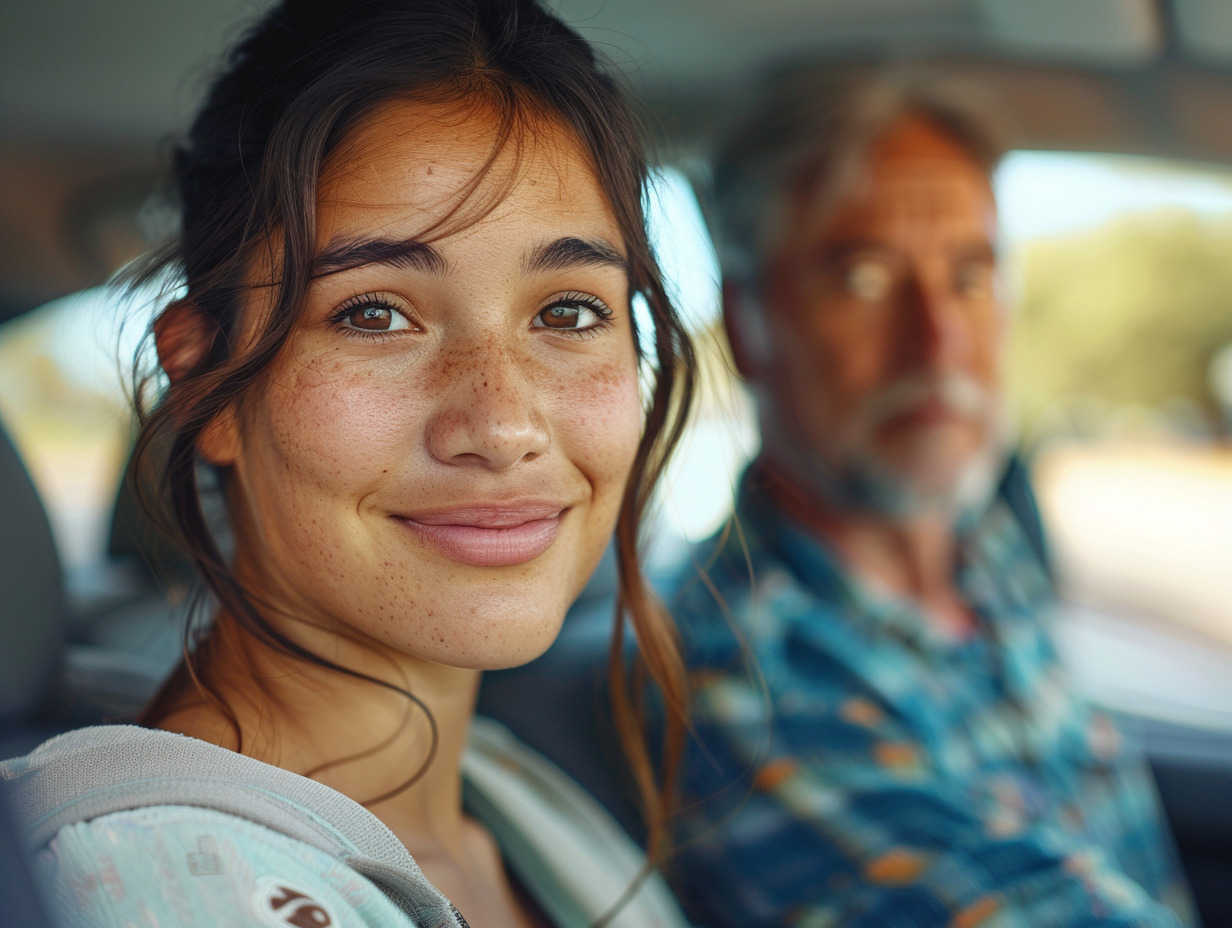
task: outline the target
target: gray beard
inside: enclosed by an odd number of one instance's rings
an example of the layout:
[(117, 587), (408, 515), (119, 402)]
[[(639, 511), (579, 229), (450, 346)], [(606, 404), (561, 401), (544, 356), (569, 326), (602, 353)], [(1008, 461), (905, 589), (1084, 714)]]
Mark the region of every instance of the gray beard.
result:
[[(990, 501), (1006, 457), (1005, 419), (990, 392), (965, 375), (916, 373), (899, 378), (869, 396), (847, 426), (848, 434), (837, 439), (838, 458), (828, 460), (798, 437), (773, 406), (760, 405), (766, 445), (767, 457), (808, 493), (842, 511), (867, 513), (892, 522), (907, 522), (923, 517), (945, 517), (956, 523), (982, 511)], [(942, 398), (949, 407), (982, 421), (988, 433), (984, 444), (958, 466), (951, 479), (933, 487), (913, 482), (909, 471), (888, 462), (872, 449), (878, 425), (924, 399)], [(783, 437), (767, 440), (769, 434)]]
[(915, 484), (898, 469), (886, 465), (874, 455), (859, 455), (842, 462), (818, 462), (816, 454), (803, 447), (784, 448), (781, 443), (766, 443), (764, 453), (769, 463), (786, 474), (805, 493), (843, 512), (867, 514), (891, 522), (909, 522), (924, 517), (943, 517), (955, 525), (978, 515), (986, 509), (995, 493), (999, 477), (1007, 458), (1007, 443), (1000, 428), (994, 425), (988, 443), (964, 462), (953, 479), (942, 486), (924, 487)]
[(920, 487), (875, 460), (853, 462), (836, 475), (836, 479), (822, 481), (832, 484), (835, 495), (832, 502), (841, 508), (869, 512), (889, 521), (904, 522), (927, 516), (942, 516), (955, 524), (984, 511), (995, 492), (997, 478), (1005, 459), (1004, 453), (990, 443), (990, 447), (973, 456), (947, 485), (940, 487)]

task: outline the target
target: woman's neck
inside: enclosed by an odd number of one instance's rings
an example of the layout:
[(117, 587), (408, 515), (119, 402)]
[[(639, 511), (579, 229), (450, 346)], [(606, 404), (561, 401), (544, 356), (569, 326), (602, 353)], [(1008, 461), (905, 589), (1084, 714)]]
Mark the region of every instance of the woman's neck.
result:
[(368, 642), (361, 643), (297, 630), (296, 640), (330, 662), (383, 683), (281, 653), (252, 639), (225, 616), (218, 619), (202, 653), (201, 679), (215, 700), (208, 700), (191, 691), (172, 695), (172, 709), (157, 726), (205, 740), (321, 782), (359, 802), (381, 819), (416, 856), (439, 855), (463, 863), (467, 857), (467, 828), (462, 811), (460, 766), (480, 673), (388, 653)]
[(158, 727), (199, 738), (322, 782), (365, 806), (398, 836), (431, 882), (478, 926), (529, 928), (543, 924), (533, 906), (518, 898), (506, 875), (498, 847), (483, 827), (463, 814), (461, 795), (461, 759), (477, 693), (480, 672), (411, 658), (365, 643), (298, 629), (296, 641), (335, 664), (389, 684), (384, 685), (258, 645), (225, 617), (220, 617), (203, 649), (202, 680), (216, 699), (208, 701), (195, 690), (168, 694), (171, 710), (157, 721)]

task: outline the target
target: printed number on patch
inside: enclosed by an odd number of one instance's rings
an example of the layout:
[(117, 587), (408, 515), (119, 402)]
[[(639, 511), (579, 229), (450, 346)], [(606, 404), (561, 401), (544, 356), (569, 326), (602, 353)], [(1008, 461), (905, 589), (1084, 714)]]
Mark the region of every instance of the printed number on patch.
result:
[(300, 887), (293, 886), (275, 877), (263, 877), (258, 881), (253, 897), (253, 906), (256, 914), (264, 924), (278, 928), (327, 928), (336, 924), (336, 920), (324, 905), (312, 896), (310, 892)]

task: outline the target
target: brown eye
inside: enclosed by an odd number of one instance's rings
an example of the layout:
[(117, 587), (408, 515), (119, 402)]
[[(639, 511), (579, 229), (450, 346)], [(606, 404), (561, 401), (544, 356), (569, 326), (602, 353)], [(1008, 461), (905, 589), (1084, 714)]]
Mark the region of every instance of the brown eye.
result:
[(412, 327), (407, 317), (398, 309), (384, 301), (370, 298), (362, 298), (342, 307), (336, 317), (337, 323), (346, 329), (365, 332), (382, 333), (408, 329)]
[(597, 301), (593, 302), (579, 300), (561, 300), (546, 307), (538, 313), (532, 325), (536, 327), (575, 331), (589, 330), (598, 326), (610, 315), (610, 310)]
[(384, 331), (389, 329), (393, 323), (394, 312), (386, 307), (370, 306), (365, 306), (352, 311), (347, 318), (350, 325), (368, 330), (377, 330)]
[(545, 309), (539, 314), (539, 318), (544, 326), (552, 328), (570, 329), (578, 327), (582, 308), (575, 305), (555, 305)]

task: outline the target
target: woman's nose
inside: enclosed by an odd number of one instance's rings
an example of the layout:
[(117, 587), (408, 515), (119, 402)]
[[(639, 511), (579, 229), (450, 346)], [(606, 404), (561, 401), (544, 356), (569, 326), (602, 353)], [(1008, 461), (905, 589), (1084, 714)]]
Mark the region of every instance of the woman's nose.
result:
[(436, 409), (427, 429), (428, 450), (438, 461), (457, 466), (476, 466), (499, 472), (535, 459), (550, 446), (550, 434), (527, 362), (506, 346), (489, 344), (474, 346), (457, 352), (452, 363), (443, 366)]

